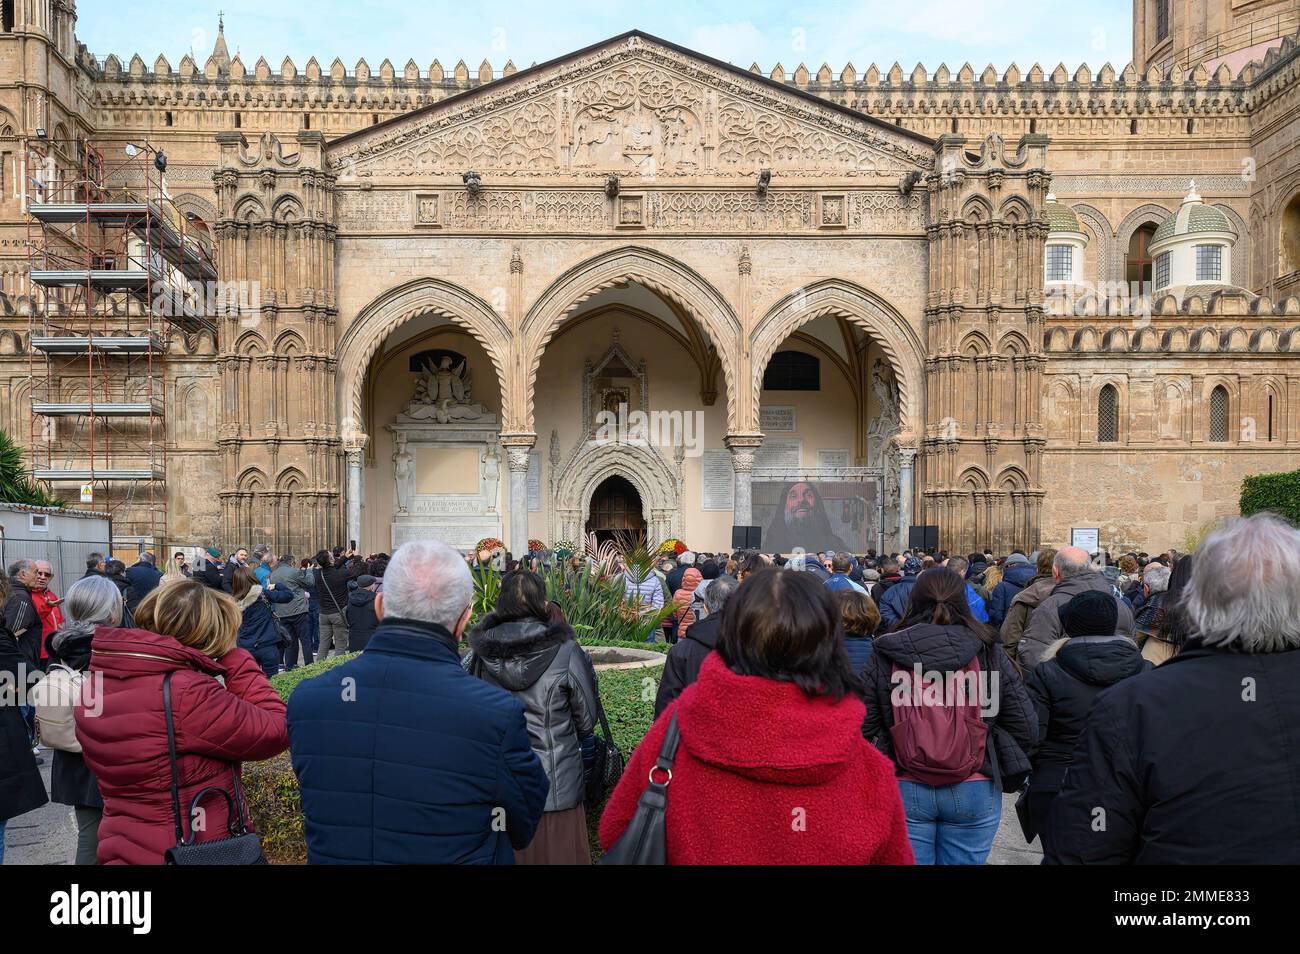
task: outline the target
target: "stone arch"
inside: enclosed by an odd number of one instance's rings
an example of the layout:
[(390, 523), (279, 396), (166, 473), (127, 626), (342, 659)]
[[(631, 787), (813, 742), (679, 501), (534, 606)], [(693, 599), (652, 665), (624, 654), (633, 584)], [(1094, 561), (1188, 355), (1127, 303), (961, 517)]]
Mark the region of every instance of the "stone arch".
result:
[(182, 193), (173, 197), (173, 203), (177, 210), (183, 213), (192, 213), (210, 225), (216, 222), (218, 215), (217, 209), (209, 200), (192, 193)]
[(306, 352), (306, 347), (303, 338), (295, 331), (291, 329), (282, 332), (276, 339), (274, 345), (274, 354), (290, 357), (300, 356)]
[(838, 279), (826, 279), (798, 289), (778, 302), (759, 320), (749, 340), (753, 373), (749, 393), (751, 421), (757, 422), (763, 371), (774, 352), (791, 333), (814, 319), (828, 314), (847, 319), (864, 328), (880, 346), (893, 368), (899, 387), (901, 434), (907, 434), (921, 427), (923, 421), (924, 349), (913, 328), (893, 306), (872, 292), (853, 283)]
[(265, 208), (259, 199), (253, 196), (247, 195), (238, 200), (235, 204), (233, 218), (238, 222), (247, 224), (264, 221), (266, 217)]
[(554, 481), (557, 488), (554, 510), (561, 538), (577, 540), (582, 533), (594, 492), (603, 481), (612, 476), (621, 476), (634, 486), (641, 499), (647, 523), (647, 535), (650, 540), (662, 539), (681, 530), (673, 525), (679, 519), (680, 505), (677, 476), (664, 457), (642, 442), (619, 442), (615, 443), (589, 443), (568, 463)]
[(1121, 222), (1116, 230), (1111, 259), (1111, 269), (1110, 280), (1117, 283), (1124, 283), (1128, 249), (1133, 233), (1142, 226), (1153, 223), (1158, 225), (1173, 213), (1165, 207), (1155, 203), (1146, 203), (1130, 211)]
[(512, 398), (505, 369), (510, 349), (511, 333), (508, 325), (486, 302), (459, 286), (434, 278), (423, 278), (404, 284), (381, 295), (362, 309), (343, 335), (339, 345), (336, 381), (340, 433), (344, 440), (363, 433), (363, 389), (371, 358), (394, 331), (411, 319), (427, 314), (434, 314), (453, 322), (470, 332), (484, 349), (495, 371), (500, 392), (503, 422), (513, 420)]
[[(744, 330), (726, 298), (692, 268), (653, 249), (629, 246), (615, 249), (578, 263), (552, 282), (529, 309), (523, 321), (524, 375), (519, 384), (519, 394), (532, 395), (543, 352), (562, 322), (582, 303), (606, 288), (632, 281), (641, 284), (686, 310), (704, 330), (720, 359), (727, 397), (729, 430), (738, 423), (734, 349)], [(518, 420), (506, 414), (503, 394), (503, 417), (510, 427), (528, 431), (533, 425), (531, 401), (525, 398), (525, 405), (517, 410)]]
[(1231, 206), (1217, 202), (1213, 207), (1224, 213), (1233, 225), (1237, 236), (1232, 248), (1231, 282), (1235, 285), (1250, 289), (1250, 277), (1251, 231), (1242, 217)]
[(1006, 465), (998, 474), (994, 484), (1000, 489), (1005, 491), (1024, 490), (1029, 487), (1029, 480), (1025, 471), (1014, 465)]
[(1114, 233), (1105, 214), (1091, 205), (1080, 203), (1070, 207), (1082, 224), (1087, 225), (1096, 236), (1095, 254), (1096, 258), (1096, 266), (1095, 279), (1099, 284), (1110, 280), (1112, 244), (1114, 240)]

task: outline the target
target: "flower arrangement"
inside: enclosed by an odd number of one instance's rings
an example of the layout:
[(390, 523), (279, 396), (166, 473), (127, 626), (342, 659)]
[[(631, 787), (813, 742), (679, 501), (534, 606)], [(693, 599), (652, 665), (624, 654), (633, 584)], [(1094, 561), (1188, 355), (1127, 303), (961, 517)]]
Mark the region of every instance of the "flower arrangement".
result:
[(537, 553), (547, 550), (546, 544), (542, 540), (536, 539), (529, 539), (528, 544), (528, 548), (529, 552)]
[(501, 540), (497, 538), (490, 537), (481, 539), (475, 546), (474, 551), (476, 554), (486, 550), (493, 550), (505, 547)]
[(677, 556), (689, 549), (687, 545), (679, 539), (673, 538), (669, 538), (660, 545), (657, 551), (658, 555), (665, 556)]

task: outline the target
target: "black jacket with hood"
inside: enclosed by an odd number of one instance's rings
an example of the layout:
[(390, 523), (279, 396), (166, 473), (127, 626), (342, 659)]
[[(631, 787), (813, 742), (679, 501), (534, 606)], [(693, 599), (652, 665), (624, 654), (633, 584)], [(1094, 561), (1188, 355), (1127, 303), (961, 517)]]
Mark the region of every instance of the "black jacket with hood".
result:
[[(1033, 706), (1018, 672), (1000, 644), (988, 647), (975, 632), (962, 625), (944, 625), (923, 623), (877, 637), (874, 642), (872, 656), (863, 673), (866, 690), (867, 713), (862, 734), (893, 760), (894, 752), (890, 730), (894, 721), (891, 700), (893, 663), (908, 671), (919, 662), (924, 674), (958, 672), (979, 654), (982, 683), (996, 699), (996, 714), (985, 713), (989, 728), (984, 761), (979, 772), (989, 778), (996, 777), (989, 750), (995, 747), (999, 771), (1005, 785), (1015, 777), (1025, 775), (1029, 769), (1028, 753), (1037, 741), (1037, 720)], [(997, 670), (996, 688), (991, 677), (983, 683), (985, 668)]]
[[(80, 752), (71, 752), (55, 749), (52, 755), (50, 799), (61, 804), (102, 809), (103, 803), (97, 781)], [(89, 665), (95, 624), (71, 620), (65, 622), (46, 639), (47, 649), (51, 662), (59, 663), (79, 672), (84, 672)]]
[(1143, 659), (1135, 641), (1124, 635), (1074, 636), (1053, 644), (1026, 680), (1026, 688), (1037, 710), (1039, 741), (1030, 754), (1032, 769), (1030, 784), (1035, 791), (1060, 791), (1066, 771), (1094, 700), (1103, 690), (1120, 681), (1153, 668), (1151, 663)]
[(722, 617), (722, 610), (709, 615), (691, 625), (684, 636), (668, 652), (655, 701), (654, 710), (655, 718), (692, 683), (696, 681), (705, 658), (715, 649), (720, 632)]
[(345, 612), (345, 616), (349, 629), (349, 651), (356, 652), (364, 650), (379, 623), (374, 607), (376, 592), (356, 585), (356, 581), (351, 581)]
[(588, 655), (575, 640), (573, 630), (565, 623), (546, 623), (533, 618), (510, 620), (489, 613), (467, 637), (471, 651), (463, 662), (468, 672), (511, 693), (523, 704), (532, 749), (541, 761), (550, 783), (544, 811), (565, 811), (582, 804), (584, 795), (584, 769), (580, 739), (593, 734), (599, 706), (594, 668)]

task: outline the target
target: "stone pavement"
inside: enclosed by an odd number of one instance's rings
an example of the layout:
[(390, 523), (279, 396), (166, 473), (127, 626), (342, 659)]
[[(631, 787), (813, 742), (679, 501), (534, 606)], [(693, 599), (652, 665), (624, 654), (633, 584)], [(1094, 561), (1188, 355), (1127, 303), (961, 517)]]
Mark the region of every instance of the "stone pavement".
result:
[[(49, 803), (38, 810), (9, 821), (6, 835), (5, 864), (70, 864), (75, 854), (76, 832), (71, 806)], [(987, 864), (1002, 865), (1039, 864), (1042, 852), (1037, 841), (1030, 845), (1025, 844), (1014, 809), (1015, 797), (1008, 795), (1004, 797), (1002, 822)], [(46, 750), (41, 772), (48, 791), (52, 754)]]
[[(76, 849), (76, 829), (71, 806), (51, 802), (37, 810), (9, 820), (6, 831), (5, 865), (72, 864)], [(48, 792), (50, 783), (50, 773), (53, 754), (48, 750), (43, 750), (44, 762), (40, 766), (41, 774)]]

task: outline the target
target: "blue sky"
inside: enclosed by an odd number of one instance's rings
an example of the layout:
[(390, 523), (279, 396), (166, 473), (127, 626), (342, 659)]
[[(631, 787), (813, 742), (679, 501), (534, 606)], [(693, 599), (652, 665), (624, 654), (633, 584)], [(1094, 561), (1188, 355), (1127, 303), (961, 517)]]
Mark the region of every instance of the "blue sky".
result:
[(175, 68), (184, 54), (193, 50), (201, 68), (215, 40), (218, 10), (224, 10), (228, 45), (250, 68), (261, 54), (277, 69), (286, 54), (302, 69), (313, 54), (326, 70), (337, 55), (350, 70), (361, 56), (375, 69), (387, 56), (399, 71), (410, 57), (425, 71), (436, 56), (449, 71), (462, 57), (473, 71), (486, 56), (498, 72), (508, 58), (522, 68), (636, 28), (747, 68), (755, 60), (767, 73), (778, 60), (790, 71), (802, 61), (814, 72), (825, 61), (836, 73), (850, 60), (862, 73), (873, 60), (885, 71), (896, 59), (908, 73), (919, 62), (932, 71), (943, 61), (955, 72), (966, 61), (978, 72), (990, 62), (1000, 71), (1014, 60), (1023, 71), (1037, 61), (1049, 72), (1062, 61), (1071, 72), (1084, 61), (1096, 71), (1105, 61), (1121, 69), (1131, 56), (1131, 0), (855, 0), (743, 0), (682, 0), (630, 3), (614, 0), (554, 0), (550, 3), (489, 3), (397, 0), (192, 0), (132, 0), (125, 16), (121, 5), (110, 0), (81, 0), (77, 30), (80, 40), (102, 58), (114, 52), (125, 60), (138, 51), (149, 65), (162, 52)]

